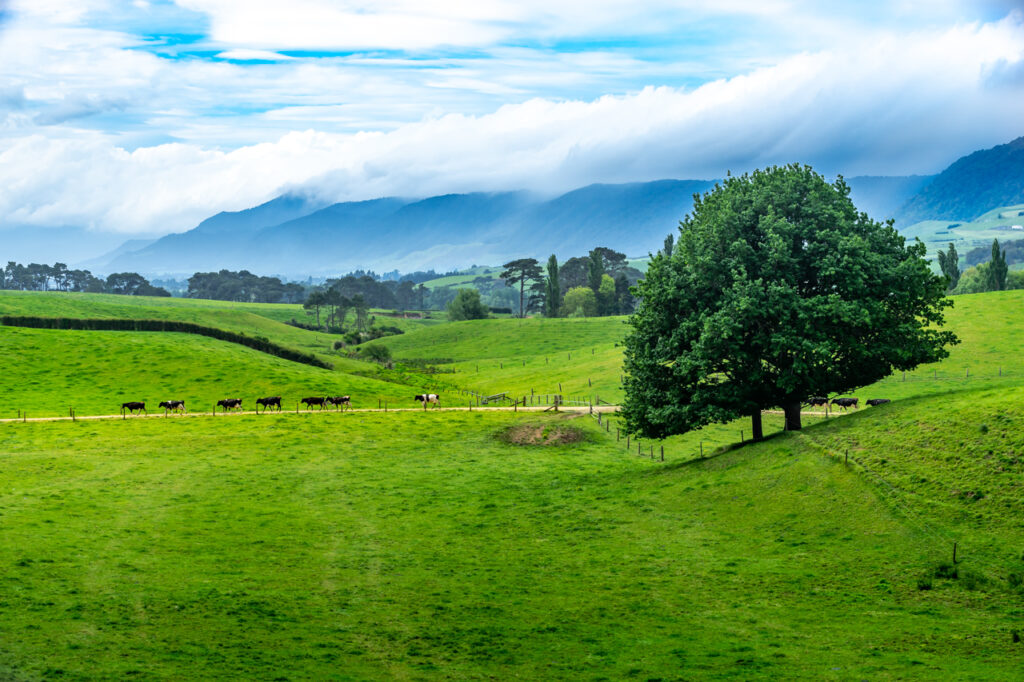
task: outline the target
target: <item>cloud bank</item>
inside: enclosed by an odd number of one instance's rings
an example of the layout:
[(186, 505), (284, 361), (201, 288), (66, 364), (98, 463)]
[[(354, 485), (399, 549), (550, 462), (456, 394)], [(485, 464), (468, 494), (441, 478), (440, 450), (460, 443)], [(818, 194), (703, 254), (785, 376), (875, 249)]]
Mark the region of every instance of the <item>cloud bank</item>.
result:
[[(213, 59), (173, 60), (139, 47), (144, 42), (123, 32), (69, 27), (45, 31), (29, 23), (0, 41), (0, 72), (12, 74), (0, 95), (0, 222), (33, 225), (78, 225), (103, 230), (154, 235), (185, 230), (217, 211), (248, 208), (286, 191), (310, 192), (325, 200), (355, 200), (389, 195), (424, 196), (450, 192), (526, 189), (552, 193), (595, 182), (623, 182), (667, 178), (712, 178), (774, 163), (806, 162), (831, 175), (935, 173), (960, 154), (1024, 135), (1024, 16), (1015, 12), (1000, 20), (896, 31), (876, 29), (842, 35), (832, 23), (820, 27), (832, 43), (693, 85), (635, 87), (617, 95), (565, 98), (549, 94), (572, 90), (574, 70), (619, 78), (633, 67), (664, 75), (690, 66), (646, 61), (628, 53), (583, 49), (538, 59), (536, 51), (493, 44), (529, 23), (556, 26), (570, 19), (584, 21), (588, 5), (569, 3), (546, 19), (542, 3), (481, 3), (471, 12), (437, 11), (433, 19), (499, 27), (473, 39), (493, 46), (484, 65), (459, 56), (433, 59), (424, 66), (403, 55), (353, 55), (313, 61), (277, 56), (289, 43), (308, 48), (318, 45), (318, 37), (273, 39), (260, 33), (281, 3), (253, 2), (254, 22), (246, 23), (234, 3), (218, 0), (181, 0), (181, 5), (210, 15)], [(50, 47), (56, 33), (65, 50), (88, 44), (89, 62), (64, 74)], [(65, 18), (109, 8), (102, 0), (72, 6), (49, 0), (38, 9)], [(591, 22), (611, 22), (622, 4), (596, 4)], [(341, 21), (326, 4), (310, 2), (309, 12), (322, 11), (326, 27)], [(393, 17), (424, 14), (418, 4), (396, 3)], [(384, 60), (397, 70), (375, 75)], [(769, 15), (783, 9), (765, 3), (760, 10)], [(18, 64), (35, 63), (35, 71), (18, 70)]]

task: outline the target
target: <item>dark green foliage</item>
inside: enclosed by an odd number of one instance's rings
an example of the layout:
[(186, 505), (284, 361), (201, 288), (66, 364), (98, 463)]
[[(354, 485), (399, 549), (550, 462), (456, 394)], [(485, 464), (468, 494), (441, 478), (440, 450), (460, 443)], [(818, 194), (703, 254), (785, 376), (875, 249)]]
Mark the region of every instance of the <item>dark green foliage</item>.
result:
[(30, 316), (0, 316), (0, 325), (31, 328), (77, 330), (140, 331), (191, 333), (245, 346), (281, 358), (326, 369), (334, 369), (331, 364), (321, 360), (314, 355), (281, 346), (263, 337), (252, 337), (239, 333), (187, 322), (173, 320), (53, 318)]
[(1006, 256), (1006, 252), (1000, 250), (999, 241), (994, 239), (991, 249), (991, 259), (989, 263), (988, 273), (988, 290), (993, 291), (1000, 291), (1006, 288), (1008, 268)]
[(750, 414), (757, 439), (761, 410), (777, 405), (785, 408), (789, 428), (800, 429), (799, 405), (807, 396), (838, 394), (949, 355), (944, 346), (958, 342), (951, 332), (939, 330), (946, 305), (945, 279), (930, 272), (921, 242), (909, 246), (890, 224), (881, 224), (856, 211), (842, 178), (831, 185), (807, 166), (790, 165), (730, 178), (696, 201), (693, 213), (681, 223), (681, 233), (671, 258), (656, 254), (637, 290), (642, 301), (626, 340), (624, 416), (630, 431), (657, 439)]
[(246, 270), (235, 272), (223, 269), (218, 272), (196, 272), (188, 281), (187, 297), (195, 298), (243, 302), (294, 303), (302, 301), (305, 289), (302, 285), (295, 283), (284, 284), (279, 278), (258, 276)]
[(544, 277), (538, 261), (532, 258), (525, 258), (511, 261), (503, 265), (504, 270), (500, 275), (508, 287), (512, 287), (518, 283), (520, 292), (519, 301), (519, 317), (524, 317), (528, 308), (525, 296), (527, 282), (539, 283), (543, 282)]
[(667, 257), (671, 257), (673, 251), (674, 243), (674, 234), (670, 232), (666, 237), (664, 241), (664, 245), (661, 253)]
[(556, 255), (552, 254), (549, 258), (547, 265), (547, 277), (545, 293), (544, 315), (547, 317), (558, 317), (561, 306), (562, 294), (559, 281), (559, 269)]
[(591, 251), (589, 255), (588, 272), (588, 286), (593, 290), (595, 294), (599, 293), (602, 278), (605, 273), (604, 263), (600, 253), (596, 249)]
[(948, 279), (947, 290), (951, 290), (955, 289), (960, 279), (959, 256), (953, 243), (949, 243), (948, 252), (938, 251), (938, 261), (942, 272)]
[(958, 579), (958, 569), (955, 565), (944, 562), (937, 565), (934, 570), (934, 577), (941, 579)]
[(479, 291), (475, 289), (461, 288), (453, 301), (448, 304), (447, 313), (449, 321), (458, 321), (480, 319), (486, 319), (489, 315), (488, 307), (482, 303)]

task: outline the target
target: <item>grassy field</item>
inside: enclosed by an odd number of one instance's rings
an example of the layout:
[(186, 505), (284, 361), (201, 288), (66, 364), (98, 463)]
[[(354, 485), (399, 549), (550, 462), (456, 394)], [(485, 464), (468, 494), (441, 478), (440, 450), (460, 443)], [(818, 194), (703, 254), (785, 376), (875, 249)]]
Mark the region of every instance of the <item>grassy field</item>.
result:
[[(1022, 644), (1012, 642), (1012, 631), (1024, 628), (1020, 590), (1009, 576), (1023, 572), (1018, 420), (1024, 391), (965, 394), (942, 425), (970, 443), (957, 463), (920, 473), (931, 446), (923, 436), (902, 447), (930, 413), (927, 399), (865, 413), (698, 461), (654, 462), (625, 454), (592, 420), (489, 413), (286, 415), (276, 418), (151, 420), (0, 425), (0, 584), (0, 676), (15, 679), (175, 678), (292, 679), (679, 679), (846, 679), (877, 678), (1012, 679), (1019, 673)], [(894, 499), (858, 470), (822, 454), (823, 447), (850, 447), (899, 486)], [(506, 442), (512, 425), (521, 433), (555, 432), (581, 441), (538, 447)], [(947, 536), (960, 537), (964, 552), (957, 579), (937, 577), (949, 574)], [(990, 493), (978, 500), (947, 491), (967, 475)], [(984, 453), (993, 448), (1018, 460), (999, 471)], [(930, 528), (921, 527), (909, 516), (928, 513)], [(992, 427), (979, 436), (978, 415)]]
[[(456, 371), (439, 377), (450, 386), (468, 388), (488, 395), (506, 391), (513, 395), (528, 395), (533, 392), (597, 397), (614, 403), (622, 398), (620, 383), (622, 350), (619, 344), (627, 329), (624, 317), (603, 318), (546, 320), (542, 318), (475, 321), (436, 326), (379, 341), (390, 347), (397, 358), (429, 358), (439, 360), (438, 366)], [(1007, 291), (954, 297), (955, 306), (947, 312), (947, 327), (956, 332), (963, 342), (951, 348), (950, 357), (939, 363), (924, 365), (905, 376), (901, 373), (855, 392), (859, 395), (894, 399), (994, 385), (1017, 385), (1024, 379), (1024, 291)]]
[(286, 409), (308, 395), (352, 395), (353, 407), (377, 407), (378, 399), (388, 399), (392, 405), (412, 406), (413, 388), (400, 384), (334, 372), (280, 359), (243, 347), (195, 335), (162, 333), (47, 330), (0, 327), (0, 374), (4, 379), (0, 409), (0, 418), (11, 418), (26, 410), (31, 417), (67, 416), (69, 407), (75, 407), (77, 415), (116, 414), (122, 402), (145, 401), (150, 412), (158, 412), (157, 403), (164, 400), (184, 399), (190, 411), (210, 411), (218, 399), (242, 396), (244, 408), (255, 409), (255, 398), (270, 395), (284, 396)]

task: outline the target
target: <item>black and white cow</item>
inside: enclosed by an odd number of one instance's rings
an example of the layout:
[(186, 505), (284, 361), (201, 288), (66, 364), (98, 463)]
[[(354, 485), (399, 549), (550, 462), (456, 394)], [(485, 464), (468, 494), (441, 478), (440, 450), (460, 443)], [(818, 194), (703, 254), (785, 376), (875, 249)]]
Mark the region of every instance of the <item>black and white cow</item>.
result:
[(344, 396), (329, 396), (325, 399), (327, 403), (336, 407), (342, 407), (340, 408), (350, 407), (350, 396), (346, 395)]
[(307, 409), (311, 409), (312, 406), (315, 405), (319, 406), (319, 409), (322, 410), (324, 406), (327, 399), (323, 397), (305, 397), (300, 401), (307, 406)]
[(265, 397), (256, 399), (257, 407), (256, 409), (259, 413), (259, 407), (263, 406), (265, 411), (276, 407), (277, 411), (281, 411), (281, 402), (282, 398), (279, 396), (275, 396), (271, 397)]
[(414, 396), (414, 399), (423, 403), (425, 410), (428, 403), (435, 404), (433, 405), (439, 406), (440, 395), (436, 394), (422, 394)]
[(158, 406), (167, 410), (174, 411), (178, 411), (187, 412), (185, 406), (185, 400), (171, 400), (167, 401), (160, 402)]
[(229, 409), (241, 409), (242, 403), (242, 399), (238, 398), (229, 398), (229, 399), (218, 400), (217, 406), (221, 407), (226, 411)]
[(889, 399), (870, 399), (865, 402), (869, 406), (877, 406), (890, 403), (892, 401)]
[(852, 397), (854, 398), (836, 398), (831, 401), (831, 405), (840, 407), (845, 411), (847, 408), (852, 407), (856, 409), (858, 406), (858, 398)]

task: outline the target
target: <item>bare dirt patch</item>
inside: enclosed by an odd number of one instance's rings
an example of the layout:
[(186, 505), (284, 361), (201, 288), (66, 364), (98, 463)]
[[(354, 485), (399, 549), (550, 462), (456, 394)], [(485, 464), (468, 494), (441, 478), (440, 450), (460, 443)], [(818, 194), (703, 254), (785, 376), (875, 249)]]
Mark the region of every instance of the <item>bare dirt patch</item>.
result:
[(581, 427), (563, 423), (546, 424), (528, 423), (514, 425), (500, 432), (498, 437), (504, 442), (515, 445), (528, 446), (556, 446), (586, 441), (586, 434)]

